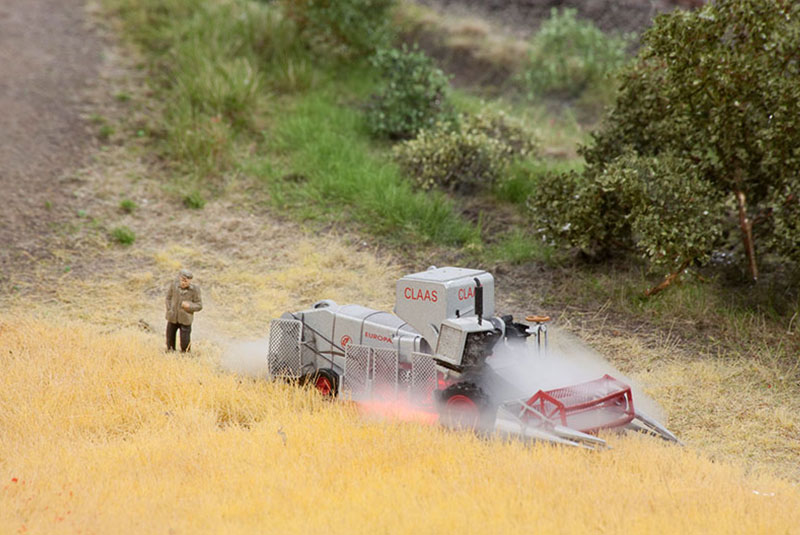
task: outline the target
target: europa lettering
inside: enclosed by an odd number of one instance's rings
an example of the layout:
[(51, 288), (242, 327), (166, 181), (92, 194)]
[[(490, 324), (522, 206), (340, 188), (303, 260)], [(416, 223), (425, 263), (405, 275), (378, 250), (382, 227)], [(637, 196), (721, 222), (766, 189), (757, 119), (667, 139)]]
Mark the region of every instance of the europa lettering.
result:
[(436, 290), (429, 290), (415, 289), (407, 286), (404, 290), (404, 297), (409, 300), (422, 301), (428, 301), (434, 303), (438, 302), (438, 294)]
[(392, 340), (389, 337), (382, 335), (369, 332), (365, 332), (364, 334), (366, 338), (369, 338), (377, 340), (381, 342), (392, 344)]

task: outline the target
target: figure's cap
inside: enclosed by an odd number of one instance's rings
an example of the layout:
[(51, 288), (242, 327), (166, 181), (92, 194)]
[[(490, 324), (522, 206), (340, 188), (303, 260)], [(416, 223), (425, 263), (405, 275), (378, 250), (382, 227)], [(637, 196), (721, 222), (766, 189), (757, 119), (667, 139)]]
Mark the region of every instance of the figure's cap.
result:
[(182, 277), (189, 279), (193, 279), (193, 275), (192, 272), (186, 269), (181, 269), (179, 272), (179, 276)]

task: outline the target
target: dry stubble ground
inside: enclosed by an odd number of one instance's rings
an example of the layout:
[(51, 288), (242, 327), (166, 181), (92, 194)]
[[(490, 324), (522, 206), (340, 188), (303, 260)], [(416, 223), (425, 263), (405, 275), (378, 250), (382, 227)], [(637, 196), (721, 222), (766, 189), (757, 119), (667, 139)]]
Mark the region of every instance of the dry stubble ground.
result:
[[(390, 309), (394, 279), (402, 273), (401, 262), (349, 236), (310, 236), (300, 226), (280, 220), (267, 212), (241, 208), (251, 183), (232, 184), (227, 195), (198, 211), (184, 209), (165, 193), (153, 160), (114, 139), (101, 150), (86, 135), (91, 112), (113, 119), (124, 114), (148, 114), (142, 105), (142, 73), (132, 68), (128, 53), (102, 43), (98, 32), (85, 26), (78, 2), (44, 2), (27, 3), (32, 9), (5, 3), (0, 20), (48, 30), (29, 41), (14, 41), (3, 31), (0, 55), (12, 59), (23, 44), (47, 59), (36, 82), (10, 87), (5, 75), (0, 112), (9, 119), (3, 149), (2, 187), (12, 201), (2, 203), (2, 316), (0, 320), (0, 344), (31, 355), (58, 354), (60, 343), (73, 331), (89, 337), (87, 357), (103, 358), (104, 349), (145, 339), (146, 349), (136, 350), (148, 356), (161, 342), (163, 288), (181, 265), (193, 268), (205, 292), (206, 309), (199, 315), (194, 337), (200, 365), (216, 369), (229, 340), (264, 336), (268, 320), (286, 310), (300, 308), (321, 297)], [(735, 464), (705, 481), (685, 480), (695, 493), (715, 493), (707, 485), (717, 477), (744, 490), (734, 501), (745, 511), (763, 507), (753, 500), (777, 500), (781, 509), (797, 501), (799, 408), (790, 386), (781, 385), (777, 371), (764, 363), (700, 359), (683, 351), (668, 338), (644, 342), (635, 335), (605, 336), (602, 329), (581, 332), (663, 404), (672, 427), (689, 445), (684, 453), (669, 453), (669, 470), (641, 476), (643, 481), (661, 480), (681, 486), (680, 463), (699, 474), (710, 458)], [(55, 499), (57, 487), (66, 485), (91, 450), (84, 438), (56, 429), (53, 444), (44, 449), (53, 462), (67, 463), (50, 481), (37, 460), (25, 456), (20, 448), (47, 438), (24, 434), (16, 441), (5, 438), (0, 456), (0, 495), (9, 508), (0, 532), (13, 532), (27, 519), (46, 533), (51, 522), (44, 502), (28, 508), (31, 493), (18, 492), (7, 482), (28, 475), (43, 491), (41, 499)], [(630, 482), (631, 470), (643, 470), (642, 450), (623, 442), (608, 463), (598, 463), (598, 477), (625, 480), (630, 492), (651, 492)], [(144, 447), (161, 461), (139, 458), (144, 471), (165, 469), (171, 452), (199, 455), (173, 435), (154, 433), (158, 440)], [(114, 473), (94, 467), (105, 493), (99, 497), (87, 492), (82, 503), (84, 528), (92, 524), (91, 503), (102, 498), (111, 515), (125, 507), (125, 501), (111, 500)], [(4, 395), (0, 426), (20, 426), (11, 416), (42, 409), (41, 405), (19, 406), (19, 397)], [(127, 248), (112, 243), (106, 230), (121, 223), (136, 230), (137, 242)], [(503, 279), (497, 283), (502, 308), (514, 313), (526, 312), (531, 299), (522, 294), (503, 297)], [(63, 115), (64, 126), (49, 138), (33, 128), (36, 116), (55, 121)], [(138, 513), (158, 497), (148, 497), (136, 475), (128, 473), (120, 481), (137, 487)], [(210, 501), (216, 479), (200, 477), (195, 481), (204, 500)], [(547, 451), (554, 467), (575, 461), (571, 452)], [(189, 512), (182, 503), (157, 507), (168, 519)], [(4, 386), (6, 393), (25, 387), (31, 376), (3, 374), (21, 381)], [(681, 502), (659, 492), (657, 497), (678, 516)], [(140, 207), (131, 214), (120, 212), (119, 201), (132, 198)], [(41, 394), (47, 407), (64, 400), (57, 395), (47, 401), (51, 385), (44, 381)], [(487, 450), (477, 445), (476, 456), (507, 453), (500, 444)], [(59, 66), (77, 66), (81, 75), (59, 78)], [(80, 414), (83, 401), (74, 391), (68, 398), (73, 412)], [(244, 467), (254, 444), (231, 458)], [(223, 510), (236, 519), (236, 510), (214, 502), (213, 518)], [(209, 441), (203, 425), (187, 436)], [(122, 91), (135, 97), (124, 104), (111, 97)], [(755, 488), (754, 479), (739, 472), (768, 474)], [(166, 494), (180, 493), (186, 481), (172, 488), (166, 480)], [(571, 491), (557, 485), (550, 488), (566, 500)], [(18, 336), (21, 328), (40, 334), (38, 339)], [(105, 454), (114, 457), (117, 441), (110, 439)], [(788, 485), (769, 479), (776, 474), (795, 482)], [(210, 452), (205, 461), (225, 462)], [(79, 366), (81, 355), (70, 355), (70, 361)], [(109, 525), (113, 518), (106, 515), (98, 525)], [(512, 466), (492, 465), (497, 471), (510, 470)], [(412, 428), (410, 443), (421, 440)], [(22, 24), (20, 12), (34, 18)], [(86, 402), (85, 411), (98, 410), (94, 404)], [(49, 324), (58, 338), (47, 338)], [(395, 482), (414, 487), (402, 476)], [(98, 84), (86, 83), (100, 72)], [(0, 68), (14, 68), (14, 62), (4, 62)], [(360, 447), (344, 437), (346, 447)], [(36, 145), (46, 145), (38, 158)], [(461, 473), (446, 485), (468, 476)], [(477, 522), (487, 518), (473, 511)], [(74, 325), (65, 333), (59, 325)], [(248, 403), (247, 396), (232, 403)], [(569, 325), (568, 313), (560, 321)]]

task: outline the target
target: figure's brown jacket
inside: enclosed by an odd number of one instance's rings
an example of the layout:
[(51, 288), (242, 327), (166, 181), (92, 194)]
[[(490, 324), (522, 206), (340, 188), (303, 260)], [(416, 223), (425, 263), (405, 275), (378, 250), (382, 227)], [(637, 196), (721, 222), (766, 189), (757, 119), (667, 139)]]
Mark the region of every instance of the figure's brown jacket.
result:
[[(166, 321), (173, 323), (177, 323), (185, 325), (191, 325), (193, 320), (193, 313), (202, 310), (202, 302), (200, 288), (191, 283), (187, 289), (181, 289), (179, 280), (175, 280), (168, 287), (166, 298)], [(180, 306), (183, 301), (190, 301), (190, 311), (186, 311)]]

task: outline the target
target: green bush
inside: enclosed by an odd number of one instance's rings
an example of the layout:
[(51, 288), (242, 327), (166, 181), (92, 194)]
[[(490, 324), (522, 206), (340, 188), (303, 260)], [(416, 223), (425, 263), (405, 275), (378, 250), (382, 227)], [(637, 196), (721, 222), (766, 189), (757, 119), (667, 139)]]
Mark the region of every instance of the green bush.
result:
[(110, 233), (112, 238), (118, 243), (122, 245), (127, 246), (131, 245), (135, 240), (136, 236), (133, 230), (126, 226), (118, 226), (113, 228)]
[(800, 263), (800, 192), (800, 185), (796, 181), (794, 186), (786, 185), (775, 189), (765, 204), (771, 207), (770, 216), (763, 222), (761, 227), (757, 227), (756, 238), (760, 238), (764, 243), (765, 249), (778, 252), (787, 260), (794, 264), (796, 270)]
[(590, 87), (607, 85), (607, 76), (621, 67), (626, 61), (626, 50), (632, 40), (631, 36), (624, 36), (616, 34), (606, 34), (589, 21), (579, 20), (574, 9), (565, 9), (560, 13), (553, 7), (550, 17), (532, 38), (529, 63), (525, 69), (523, 77), (529, 90), (534, 97), (555, 93), (576, 97)]
[(380, 75), (380, 90), (372, 97), (367, 116), (368, 125), (375, 136), (396, 139), (409, 139), (414, 137), (421, 129), (432, 126), (438, 122), (451, 120), (452, 114), (448, 99), (449, 82), (447, 76), (439, 69), (434, 66), (432, 60), (420, 50), (409, 50), (404, 46), (400, 49), (380, 49), (371, 60)]
[(502, 154), (510, 158), (525, 157), (533, 154), (536, 149), (537, 141), (534, 134), (519, 121), (511, 117), (501, 110), (484, 109), (474, 114), (462, 114), (459, 127), (467, 132), (484, 134), (494, 142), (498, 144)]
[(392, 36), (389, 15), (395, 0), (282, 0), (285, 11), (314, 50), (329, 54), (348, 57), (370, 54), (379, 48), (390, 45)]
[(498, 180), (512, 160), (530, 155), (535, 147), (534, 137), (520, 125), (509, 118), (505, 113), (485, 111), (475, 115), (463, 115), (457, 125), (439, 123), (432, 128), (420, 131), (416, 138), (397, 145), (393, 150), (395, 159), (418, 186), (425, 190), (437, 187), (461, 193), (468, 193), (489, 187)]

